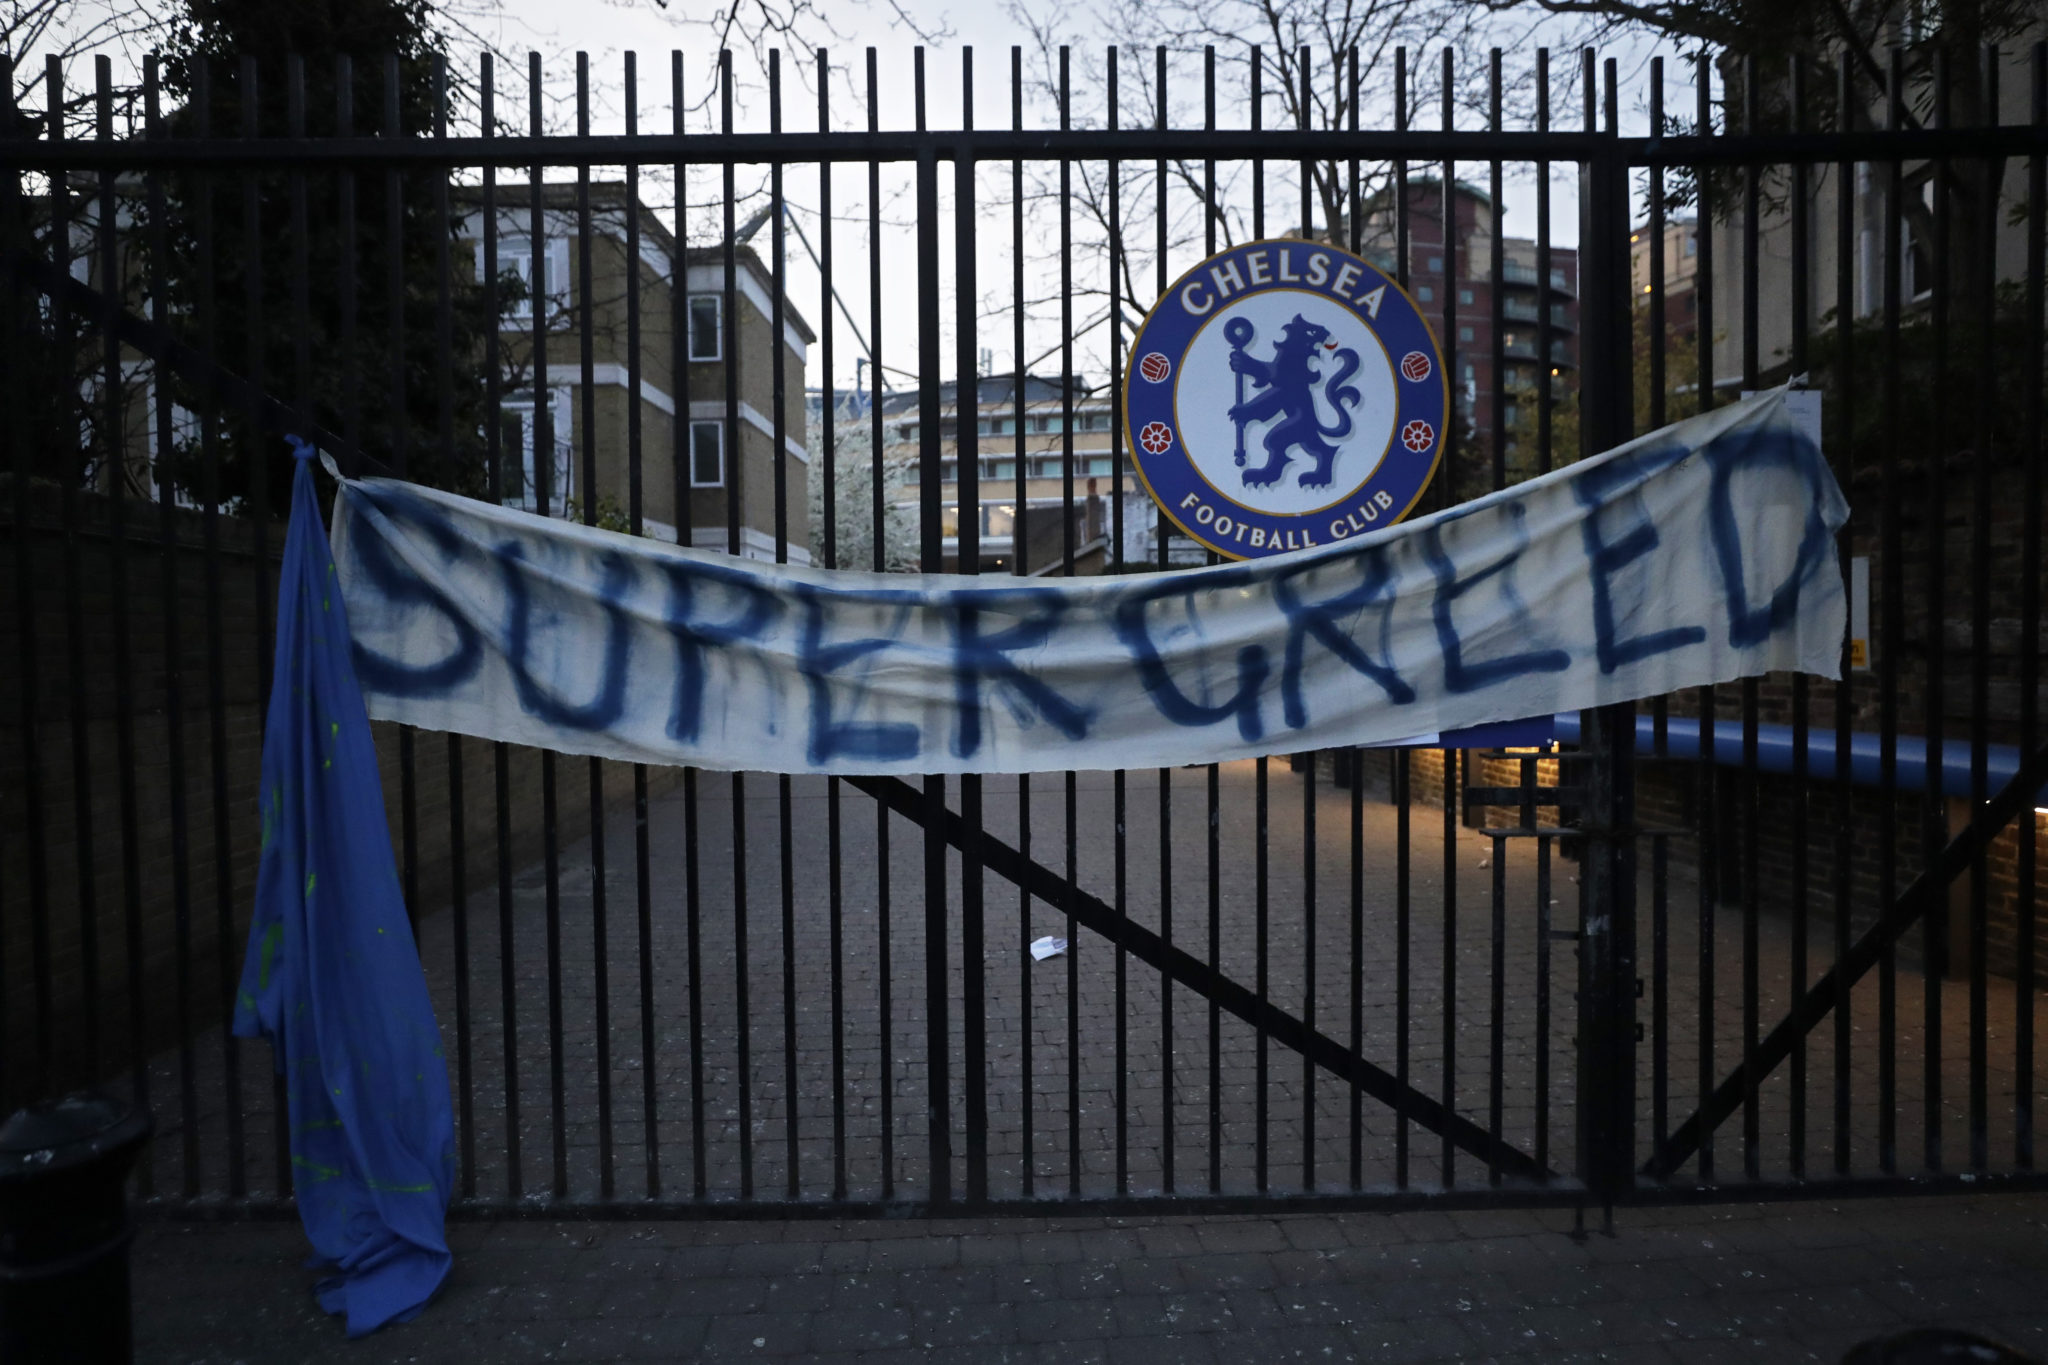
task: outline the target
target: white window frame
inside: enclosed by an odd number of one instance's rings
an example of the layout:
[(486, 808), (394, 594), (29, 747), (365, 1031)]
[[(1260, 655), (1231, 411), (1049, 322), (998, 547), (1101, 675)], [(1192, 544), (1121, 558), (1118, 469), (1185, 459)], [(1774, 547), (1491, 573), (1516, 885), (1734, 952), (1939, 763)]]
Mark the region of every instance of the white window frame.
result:
[[(686, 299), (686, 324), (687, 328), (686, 347), (687, 359), (692, 362), (716, 362), (722, 360), (725, 323), (723, 294), (715, 293), (689, 294)], [(696, 311), (701, 301), (711, 304), (715, 320), (713, 348), (710, 353), (700, 353), (696, 347), (697, 334)]]
[[(1933, 291), (1933, 278), (1937, 266), (1932, 242), (1924, 242), (1916, 236), (1912, 219), (1902, 209), (1899, 214), (1901, 248), (1898, 261), (1902, 297), (1911, 303), (1930, 298)], [(1932, 213), (1936, 206), (1937, 186), (1931, 169), (1923, 178), (1904, 187), (1904, 194), (1917, 200)], [(1916, 245), (1925, 247), (1928, 260), (1928, 279), (1923, 282), (1916, 279), (1913, 262)]]
[[(149, 471), (152, 500), (160, 501), (157, 491), (162, 483), (157, 466), (159, 456), (158, 437), (158, 412), (155, 377), (151, 373), (142, 386), (145, 409), (145, 461)], [(203, 439), (203, 428), (198, 414), (173, 401), (170, 405), (171, 431), (173, 451), (181, 440), (197, 443)], [(204, 504), (196, 494), (180, 489), (174, 489), (173, 504), (181, 509), (204, 510)]]
[[(511, 269), (528, 287), (527, 297), (500, 307), (501, 330), (513, 330), (507, 324), (531, 325), (533, 313), (531, 238), (525, 234), (501, 235), (496, 243), (496, 257), (500, 275)], [(556, 311), (566, 315), (570, 305), (570, 244), (566, 238), (546, 238), (545, 243), (547, 259), (547, 280), (549, 296), (557, 306)], [(485, 280), (485, 255), (482, 240), (476, 242), (475, 273), (479, 284)], [(567, 327), (566, 317), (557, 326)]]
[[(552, 498), (549, 511), (556, 515), (565, 515), (573, 495), (574, 462), (571, 435), (572, 414), (569, 392), (565, 386), (549, 390), (554, 453), (550, 479)], [(502, 498), (503, 505), (530, 511), (537, 511), (533, 414), (537, 406), (531, 394), (499, 399), (500, 412), (519, 412), (525, 414), (520, 424), (518, 451), (522, 479), (521, 492), (516, 496)]]
[[(691, 421), (688, 425), (689, 486), (693, 488), (722, 488), (726, 486), (726, 425), (721, 419)], [(700, 429), (711, 429), (716, 435), (718, 468), (717, 477), (710, 482), (698, 479), (697, 454), (697, 435)]]

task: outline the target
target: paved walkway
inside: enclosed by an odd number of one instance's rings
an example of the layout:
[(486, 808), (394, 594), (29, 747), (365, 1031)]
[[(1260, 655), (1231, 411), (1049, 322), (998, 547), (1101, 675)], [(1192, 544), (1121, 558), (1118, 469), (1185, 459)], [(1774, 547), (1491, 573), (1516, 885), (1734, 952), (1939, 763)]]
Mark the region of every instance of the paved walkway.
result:
[[(609, 821), (601, 929), (588, 840), (562, 848), (552, 903), (539, 848), (525, 848), (503, 913), (495, 888), (422, 924), (422, 950), (467, 1134), (463, 1167), (477, 1198), (515, 1201), (561, 1189), (574, 1201), (689, 1195), (700, 1172), (711, 1198), (826, 1198), (840, 1179), (852, 1199), (922, 1198), (930, 1187), (923, 831), (841, 787), (838, 895), (833, 888), (831, 791), (823, 779), (754, 777), (701, 776), (694, 822), (680, 787), (657, 798), (650, 813), (649, 904), (642, 931), (630, 809)], [(1064, 778), (1032, 779), (1027, 820), (1017, 778), (984, 782), (985, 827), (1104, 900), (1271, 1001), (1436, 1099), (1449, 1055), (1457, 1112), (1553, 1170), (1570, 1168), (1574, 1114), (1573, 944), (1540, 933), (1577, 927), (1574, 866), (1553, 857), (1545, 896), (1531, 839), (1494, 844), (1469, 829), (1445, 830), (1441, 809), (1414, 807), (1406, 839), (1407, 897), (1401, 897), (1399, 814), (1376, 792), (1363, 801), (1354, 845), (1351, 796), (1273, 762), (1263, 803), (1254, 763), (1227, 764), (1218, 774), (1213, 883), (1207, 770), (1077, 775), (1070, 834)], [(1440, 1182), (1440, 1141), (1269, 1038), (1091, 932), (991, 874), (983, 879), (988, 1179), (994, 1198), (1207, 1189), (1211, 1176), (1229, 1193), (1342, 1185)], [(1809, 1174), (1831, 1172), (1838, 1143), (1855, 1174), (1877, 1171), (1891, 1121), (1900, 1171), (1923, 1169), (1930, 1108), (1939, 1122), (1939, 1165), (1952, 1170), (1971, 1160), (1967, 981), (1935, 982), (1940, 1046), (1927, 1048), (1927, 984), (1901, 964), (1895, 1018), (1885, 1018), (1880, 971), (1854, 991), (1839, 1130), (1833, 1021), (1808, 1038), (1804, 1078), (1781, 1066), (1762, 1084), (1753, 1121), (1738, 1113), (1719, 1129), (1715, 1179), (1743, 1179), (1751, 1134), (1758, 1176), (1791, 1175), (1798, 1110)], [(1741, 913), (1725, 908), (1710, 925), (1711, 976), (1704, 976), (1698, 895), (1689, 876), (1668, 879), (1669, 987), (1654, 990), (1655, 880), (1646, 854), (1639, 923), (1645, 1023), (1668, 1017), (1638, 1048), (1641, 1154), (1741, 1058), (1746, 976)], [(262, 1197), (279, 1188), (266, 1046), (241, 1045), (243, 1131), (231, 1132), (217, 1037), (196, 1046), (199, 1117), (186, 1147), (175, 1052), (157, 1061), (156, 1189), (197, 1191), (223, 1193), (238, 1144), (246, 1190)], [(953, 1189), (966, 1189), (968, 1135), (961, 859), (946, 859)], [(1987, 1003), (1986, 1166), (2012, 1163), (2017, 1012), (2011, 982), (1995, 981)], [(1757, 1027), (1766, 1032), (1790, 1007), (1795, 979), (1791, 923), (1766, 915), (1755, 944)], [(1824, 899), (1808, 929), (1808, 983), (1834, 959)], [(1071, 955), (1034, 964), (1025, 944), (1044, 933), (1072, 937)], [(1455, 1160), (1459, 1184), (1485, 1178), (1484, 1141)], [(1889, 1040), (1897, 1076), (1879, 1062)]]
[(806, 1359), (896, 1365), (914, 1362), (1273, 1361), (1835, 1361), (1855, 1341), (1917, 1324), (1964, 1327), (2048, 1360), (2048, 1196), (2007, 1196), (1624, 1211), (1617, 1236), (1571, 1240), (1568, 1212), (1511, 1212), (834, 1224), (807, 1221), (460, 1224), (451, 1229), (459, 1260), (446, 1292), (420, 1319), (354, 1344), (311, 1302), (300, 1231), (293, 1225), (146, 1225), (135, 1248), (137, 1359), (144, 1362), (471, 1362)]

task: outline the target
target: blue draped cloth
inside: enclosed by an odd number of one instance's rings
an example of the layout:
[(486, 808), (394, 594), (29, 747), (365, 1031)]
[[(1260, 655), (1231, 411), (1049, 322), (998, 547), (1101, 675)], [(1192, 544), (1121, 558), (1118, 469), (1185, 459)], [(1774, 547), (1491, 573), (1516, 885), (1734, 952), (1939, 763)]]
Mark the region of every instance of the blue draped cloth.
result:
[(316, 1254), (311, 1264), (336, 1270), (316, 1287), (323, 1309), (344, 1316), (350, 1338), (416, 1315), (443, 1282), (452, 1264), (443, 1229), (454, 1176), (453, 1118), (444, 1052), (397, 876), (367, 712), (352, 662), (347, 619), (313, 485), (310, 448), (294, 440), (298, 462), (280, 582), (274, 674), (261, 765), (261, 851), (255, 905), (233, 1023), (236, 1037), (269, 1037), (287, 1089), (293, 1179), (301, 1217)]

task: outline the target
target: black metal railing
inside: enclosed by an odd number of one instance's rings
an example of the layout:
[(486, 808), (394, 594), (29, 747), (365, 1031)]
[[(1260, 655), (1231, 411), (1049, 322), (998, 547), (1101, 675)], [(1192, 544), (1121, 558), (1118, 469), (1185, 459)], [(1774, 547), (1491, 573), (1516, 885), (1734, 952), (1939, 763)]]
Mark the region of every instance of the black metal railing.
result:
[[(1488, 125), (1459, 127), (1446, 53), (1438, 127), (1419, 126), (1420, 69), (1398, 52), (1385, 126), (1360, 127), (1358, 54), (1298, 61), (1351, 90), (1347, 128), (1262, 127), (1268, 61), (1250, 52), (1248, 93), (1161, 54), (1111, 53), (1107, 70), (1156, 82), (1151, 109), (1199, 92), (1203, 126), (1128, 126), (1114, 80), (1082, 111), (1062, 51), (1047, 105), (1008, 55), (1008, 127), (976, 126), (973, 53), (961, 54), (959, 126), (943, 128), (927, 56), (853, 80), (817, 54), (815, 128), (795, 129), (775, 59), (745, 128), (727, 58), (706, 130), (674, 57), (659, 130), (630, 55), (620, 73), (622, 132), (594, 133), (590, 66), (578, 58), (569, 132), (556, 131), (539, 57), (500, 117), (502, 74), (487, 57), (459, 108), (446, 65), (260, 69), (145, 70), (140, 135), (114, 136), (112, 68), (97, 67), (89, 137), (29, 109), (0, 108), (0, 398), (8, 658), (0, 729), (0, 1109), (87, 1082), (125, 1087), (160, 1120), (142, 1188), (163, 1209), (276, 1207), (292, 1195), (281, 1089), (265, 1056), (224, 1035), (256, 865), (253, 797), (288, 430), (311, 432), (350, 465), (735, 553), (861, 568), (981, 566), (981, 503), (1006, 500), (1013, 573), (1166, 570), (1169, 535), (1136, 563), (1118, 384), (1129, 320), (1179, 271), (1229, 240), (1313, 228), (1417, 281), (1410, 219), (1462, 173), (1533, 170), (1532, 267), (1508, 260), (1506, 211), (1427, 268), (1447, 285), (1489, 260), (1491, 346), (1460, 345), (1458, 288), (1423, 306), (1477, 419), (1449, 436), (1432, 506), (1450, 505), (1795, 374), (1820, 395), (1820, 439), (1855, 509), (1839, 548), (1857, 600), (1840, 683), (1778, 675), (1586, 714), (1581, 740), (1544, 754), (1385, 749), (1154, 772), (904, 781), (668, 772), (379, 728), (403, 881), (449, 1046), (464, 1210), (852, 1212), (1646, 1200), (2033, 1179), (2040, 950), (2043, 265), (2048, 76), (2039, 48), (1982, 57), (1976, 88), (2024, 85), (2027, 120), (1958, 114), (1948, 66), (1897, 54), (1884, 72), (1691, 68), (1696, 133), (1666, 134), (1665, 63), (1649, 67), (1650, 136), (1623, 135), (1615, 65), (1560, 74), (1538, 53), (1534, 127), (1505, 125), (1496, 55)], [(1696, 320), (1676, 324), (1657, 252), (1635, 304), (1627, 243), (1640, 215), (1657, 241), (1676, 201), (1700, 221)], [(839, 393), (852, 349), (912, 389), (800, 434), (805, 385)], [(1110, 459), (1091, 489), (1074, 458), (1082, 375), (1108, 382)], [(1057, 451), (1024, 431), (1031, 366), (1061, 401)], [(1546, 281), (1580, 299), (1576, 326), (1502, 287)], [(912, 82), (915, 128), (880, 127), (882, 80)], [(816, 316), (798, 317), (786, 234), (808, 221), (802, 284)], [(1579, 197), (1576, 242), (1552, 233), (1557, 186)], [(41, 109), (72, 105), (71, 72), (49, 68)], [(884, 457), (907, 422), (919, 443), (907, 473)], [(1515, 355), (1566, 361), (1509, 382)]]

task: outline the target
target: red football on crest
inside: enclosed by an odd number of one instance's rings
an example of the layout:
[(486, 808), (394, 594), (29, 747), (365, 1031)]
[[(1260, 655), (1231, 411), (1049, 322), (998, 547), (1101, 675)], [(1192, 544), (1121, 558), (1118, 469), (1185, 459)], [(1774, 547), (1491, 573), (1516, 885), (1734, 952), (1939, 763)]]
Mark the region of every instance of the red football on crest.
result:
[(1410, 381), (1420, 381), (1428, 377), (1432, 370), (1432, 365), (1428, 357), (1420, 351), (1411, 351), (1404, 356), (1400, 364), (1400, 369), (1404, 378)]
[(1163, 382), (1171, 373), (1171, 366), (1167, 357), (1157, 352), (1151, 352), (1142, 358), (1139, 365), (1139, 371), (1143, 378), (1154, 383)]
[(1401, 440), (1408, 450), (1419, 453), (1428, 449), (1435, 440), (1435, 432), (1429, 424), (1420, 420), (1412, 420), (1406, 424), (1401, 433)]
[(1158, 455), (1163, 453), (1172, 446), (1172, 432), (1164, 422), (1153, 421), (1147, 424), (1138, 434), (1138, 441), (1141, 447), (1150, 454)]

